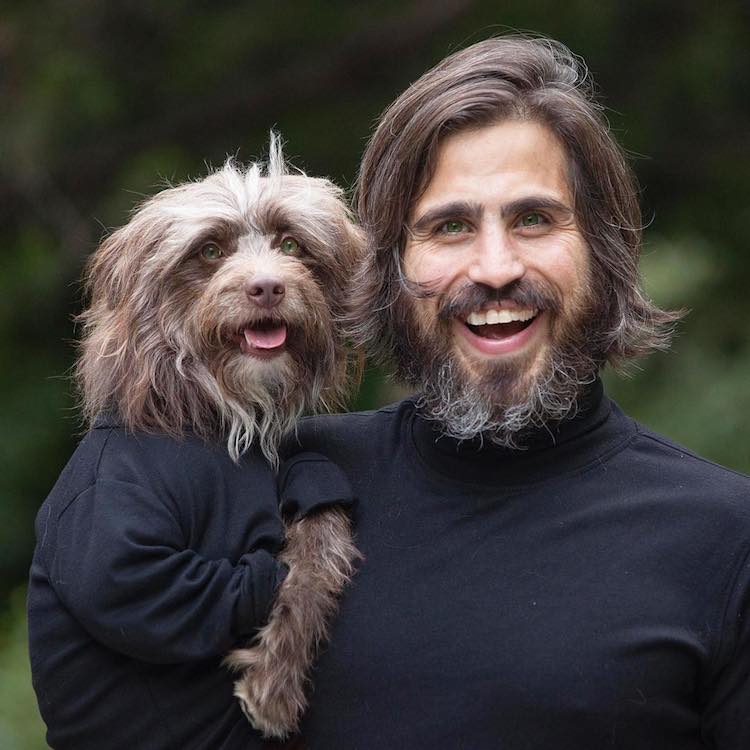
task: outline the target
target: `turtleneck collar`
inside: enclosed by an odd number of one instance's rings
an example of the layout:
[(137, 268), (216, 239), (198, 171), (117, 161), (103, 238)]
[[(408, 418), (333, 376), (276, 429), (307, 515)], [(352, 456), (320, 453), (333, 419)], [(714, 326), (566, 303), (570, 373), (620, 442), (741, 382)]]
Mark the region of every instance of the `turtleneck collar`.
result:
[(436, 472), (448, 478), (459, 479), (463, 482), (521, 485), (532, 484), (581, 468), (627, 442), (635, 432), (635, 425), (605, 396), (601, 380), (597, 378), (579, 400), (579, 408), (575, 417), (537, 431), (529, 440), (525, 449), (517, 450), (499, 447), (486, 440), (477, 439), (461, 441), (442, 435), (438, 424), (423, 418), (416, 411), (412, 425), (412, 434), (417, 453)]

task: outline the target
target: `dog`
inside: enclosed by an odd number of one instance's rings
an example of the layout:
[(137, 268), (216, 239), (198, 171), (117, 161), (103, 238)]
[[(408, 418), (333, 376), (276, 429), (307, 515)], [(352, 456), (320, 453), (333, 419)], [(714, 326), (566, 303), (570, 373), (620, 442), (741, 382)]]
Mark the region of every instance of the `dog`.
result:
[[(91, 423), (100, 412), (114, 409), (130, 431), (165, 434), (179, 440), (190, 433), (211, 444), (223, 443), (234, 462), (251, 449), (258, 449), (273, 467), (279, 467), (279, 441), (291, 432), (301, 413), (338, 406), (347, 390), (352, 362), (342, 336), (347, 282), (363, 241), (338, 188), (328, 181), (287, 170), (279, 138), (272, 133), (268, 163), (241, 169), (232, 160), (204, 179), (165, 189), (145, 202), (126, 225), (108, 237), (94, 254), (85, 275), (90, 304), (80, 317), (83, 332), (76, 374), (83, 414)], [(318, 645), (324, 641), (340, 595), (359, 560), (346, 511), (332, 507), (288, 525), (280, 560), (289, 567), (266, 624), (251, 644), (228, 654), (224, 664), (240, 673), (234, 691), (253, 726), (267, 736), (281, 738), (296, 730), (306, 706), (305, 687)]]

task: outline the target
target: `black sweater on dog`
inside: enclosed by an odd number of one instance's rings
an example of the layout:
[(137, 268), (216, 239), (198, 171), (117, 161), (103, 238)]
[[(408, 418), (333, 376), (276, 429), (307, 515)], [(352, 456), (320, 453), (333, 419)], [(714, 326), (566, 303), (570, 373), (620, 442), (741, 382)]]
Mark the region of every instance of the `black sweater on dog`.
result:
[[(32, 676), (50, 747), (59, 750), (250, 750), (264, 746), (258, 733), (252, 730), (232, 694), (233, 677), (221, 664), (222, 657), (264, 623), (284, 568), (274, 558), (284, 538), (277, 502), (276, 476), (259, 455), (248, 455), (235, 465), (224, 448), (189, 437), (179, 442), (163, 436), (128, 433), (109, 417), (100, 418), (77, 449), (36, 518), (37, 545), (31, 569), (28, 606)], [(302, 469), (340, 497), (337, 469), (324, 461), (315, 468), (308, 459)], [(296, 493), (304, 492), (305, 482), (295, 482)], [(315, 495), (318, 486), (312, 481), (309, 492)]]
[(357, 543), (366, 558), (345, 595), (330, 640), (313, 677), (315, 688), (303, 729), (306, 750), (687, 750), (748, 750), (750, 736), (750, 480), (697, 457), (632, 421), (606, 398), (597, 384), (582, 414), (522, 453), (441, 438), (408, 401), (376, 412), (306, 419), (299, 434), (305, 448), (328, 454), (355, 482)]

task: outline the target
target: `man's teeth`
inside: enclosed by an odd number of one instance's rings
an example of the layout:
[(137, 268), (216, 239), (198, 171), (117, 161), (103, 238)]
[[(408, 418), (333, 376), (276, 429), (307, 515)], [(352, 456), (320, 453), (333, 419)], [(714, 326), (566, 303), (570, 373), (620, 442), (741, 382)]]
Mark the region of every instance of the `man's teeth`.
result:
[(494, 309), (483, 312), (474, 312), (470, 314), (466, 320), (467, 324), (475, 326), (500, 323), (523, 322), (530, 320), (536, 315), (538, 311), (530, 309), (520, 310), (513, 310), (503, 309), (499, 310)]

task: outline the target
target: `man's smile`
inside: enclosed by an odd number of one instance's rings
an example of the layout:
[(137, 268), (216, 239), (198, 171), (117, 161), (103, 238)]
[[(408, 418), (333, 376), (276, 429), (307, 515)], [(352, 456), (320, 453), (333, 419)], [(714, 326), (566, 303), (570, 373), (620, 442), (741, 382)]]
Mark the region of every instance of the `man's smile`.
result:
[(480, 336), (496, 339), (505, 337), (526, 328), (529, 323), (539, 312), (534, 309), (502, 309), (492, 308), (469, 314), (465, 321), (474, 333)]
[(497, 356), (515, 353), (533, 342), (537, 338), (536, 334), (544, 329), (543, 322), (546, 318), (545, 314), (532, 309), (516, 310), (499, 310), (493, 309), (483, 312), (471, 313), (465, 320), (455, 319), (454, 328), (464, 346), (469, 345), (470, 351), (487, 356)]

